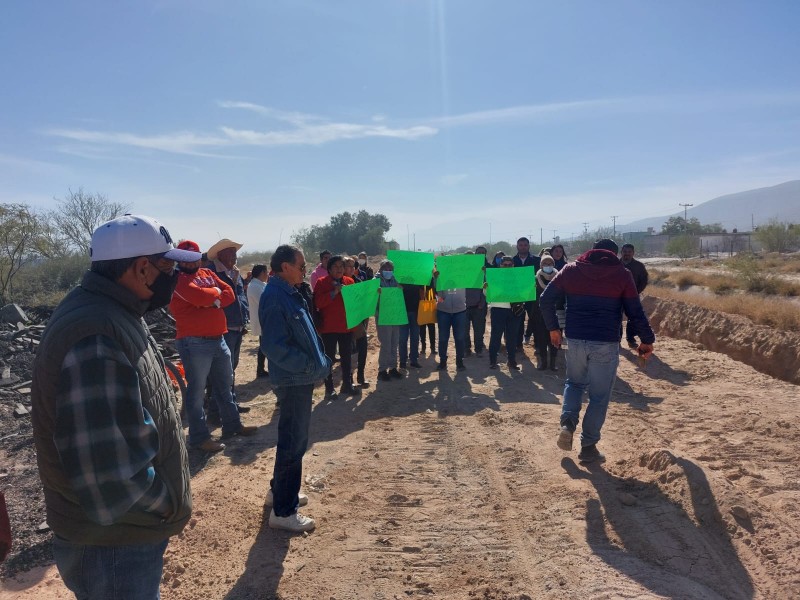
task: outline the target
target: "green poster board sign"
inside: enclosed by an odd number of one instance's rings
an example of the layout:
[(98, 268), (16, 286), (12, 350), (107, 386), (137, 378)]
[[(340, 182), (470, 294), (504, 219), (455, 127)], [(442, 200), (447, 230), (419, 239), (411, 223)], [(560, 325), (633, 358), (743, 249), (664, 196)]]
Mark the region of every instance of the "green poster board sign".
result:
[(474, 288), (481, 289), (483, 285), (483, 267), (485, 263), (485, 257), (480, 254), (462, 254), (458, 255), (441, 256), (436, 258), (436, 267), (439, 272), (436, 282), (437, 290), (468, 288)]
[(380, 284), (379, 279), (372, 279), (361, 283), (348, 285), (341, 288), (342, 299), (344, 303), (348, 329), (352, 328), (365, 319), (374, 315), (379, 297), (377, 290)]
[(402, 288), (393, 288), (385, 287), (381, 289), (379, 304), (377, 325), (408, 325), (408, 320)]
[(487, 286), (486, 293), (488, 302), (524, 302), (536, 299), (535, 267), (498, 268), (491, 268), (486, 270), (486, 280)]
[(431, 281), (434, 263), (434, 255), (429, 253), (395, 250), (389, 250), (386, 258), (394, 263), (394, 277), (400, 283), (415, 284), (429, 286)]

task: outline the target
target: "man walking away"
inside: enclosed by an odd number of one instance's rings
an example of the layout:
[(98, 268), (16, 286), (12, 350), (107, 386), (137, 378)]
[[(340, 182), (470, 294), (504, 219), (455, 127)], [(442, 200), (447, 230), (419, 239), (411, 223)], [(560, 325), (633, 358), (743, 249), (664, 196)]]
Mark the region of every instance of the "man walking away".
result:
[(322, 341), (316, 331), (306, 302), (296, 287), (303, 282), (306, 270), (305, 257), (299, 248), (289, 245), (280, 245), (271, 257), (270, 266), (273, 273), (260, 299), (259, 316), (262, 330), (261, 347), (267, 358), (271, 380), (280, 408), (276, 456), (273, 475), (267, 495), (267, 504), (273, 506), (269, 519), (269, 527), (297, 532), (309, 531), (315, 528), (314, 520), (297, 512), (298, 507), (307, 503), (308, 498), (300, 493), (302, 474), (302, 460), (307, 448), (314, 385), (326, 377), (331, 369), (331, 361), (324, 353)]
[(556, 313), (556, 305), (566, 299), (566, 323), (565, 334), (570, 343), (566, 356), (566, 377), (559, 434), (557, 444), (562, 449), (571, 451), (574, 432), (577, 428), (584, 392), (588, 393), (588, 404), (582, 423), (580, 462), (590, 462), (604, 459), (596, 447), (606, 415), (619, 361), (619, 343), (623, 311), (634, 323), (643, 341), (638, 352), (645, 360), (652, 354), (655, 337), (642, 308), (632, 277), (617, 257), (617, 244), (611, 239), (601, 239), (588, 251), (558, 272), (545, 289), (539, 302), (553, 346), (560, 347), (562, 338)]
[[(635, 249), (633, 244), (627, 243), (621, 247), (621, 262), (632, 274), (637, 291), (640, 296), (648, 284), (649, 275), (644, 264), (634, 258)], [(626, 340), (629, 348), (634, 349), (639, 348), (635, 338), (636, 334), (635, 326), (629, 319), (626, 328)]]

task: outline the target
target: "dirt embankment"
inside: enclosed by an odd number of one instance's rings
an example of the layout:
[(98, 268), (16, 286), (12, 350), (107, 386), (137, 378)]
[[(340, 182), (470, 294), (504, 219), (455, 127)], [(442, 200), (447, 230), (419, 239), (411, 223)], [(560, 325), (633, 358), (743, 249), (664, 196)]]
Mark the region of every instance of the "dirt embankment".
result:
[(800, 354), (796, 351), (800, 346), (800, 334), (778, 331), (769, 327), (755, 324), (745, 317), (723, 313), (679, 301), (662, 299), (645, 295), (643, 302), (651, 324), (657, 333), (702, 344), (705, 349), (725, 354), (738, 361), (744, 362), (761, 372), (788, 382), (800, 384)]

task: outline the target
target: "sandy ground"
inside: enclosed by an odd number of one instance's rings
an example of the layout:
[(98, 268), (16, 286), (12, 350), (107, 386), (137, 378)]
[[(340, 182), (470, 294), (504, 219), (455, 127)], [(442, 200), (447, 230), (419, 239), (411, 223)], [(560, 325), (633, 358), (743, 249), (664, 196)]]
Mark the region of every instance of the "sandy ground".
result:
[[(316, 389), (304, 489), (311, 498), (306, 511), (318, 521), (315, 533), (295, 536), (266, 527), (263, 503), (274, 459), (277, 413), (269, 382), (255, 379), (255, 340), (247, 339), (237, 377), (240, 396), (253, 407), (245, 422), (264, 426), (256, 437), (233, 441), (223, 453), (201, 460), (192, 481), (195, 501), (194, 519), (168, 547), (161, 595), (165, 600), (226, 599), (394, 599), (423, 596), (458, 599), (623, 598), (788, 598), (800, 596), (800, 472), (798, 468), (800, 389), (689, 342), (661, 337), (645, 372), (627, 349), (622, 351), (619, 376), (600, 446), (608, 461), (590, 468), (577, 463), (577, 450), (563, 453), (555, 444), (563, 380), (563, 357), (556, 372), (534, 370), (532, 348), (526, 348), (522, 374), (488, 370), (488, 358), (468, 358), (466, 372), (436, 372), (434, 356), (422, 358), (423, 368), (402, 380), (374, 385), (377, 354), (372, 343), (369, 361), (374, 384), (359, 397), (323, 401), (321, 388)], [(45, 600), (70, 597), (52, 566), (4, 582), (0, 598)]]

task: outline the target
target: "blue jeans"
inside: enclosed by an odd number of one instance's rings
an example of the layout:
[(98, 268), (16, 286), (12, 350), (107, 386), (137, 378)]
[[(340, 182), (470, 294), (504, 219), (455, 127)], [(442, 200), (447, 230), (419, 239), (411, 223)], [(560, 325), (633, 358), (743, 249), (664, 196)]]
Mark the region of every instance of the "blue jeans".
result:
[(452, 328), (455, 345), (456, 361), (461, 363), (465, 354), (465, 343), (467, 319), (466, 316), (466, 310), (456, 313), (449, 313), (439, 310), (437, 312), (437, 321), (439, 332), (438, 350), (440, 363), (447, 361), (447, 348), (450, 336), (450, 328)]
[(496, 364), (499, 350), (502, 338), (505, 334), (505, 340), (508, 362), (513, 364), (516, 363), (516, 354), (518, 341), (519, 329), (525, 314), (515, 315), (510, 308), (492, 307), (490, 312), (491, 326), (489, 349), (490, 364)]
[(286, 517), (295, 513), (299, 504), (298, 494), (300, 490), (302, 474), (302, 460), (307, 448), (314, 384), (294, 386), (281, 386), (273, 388), (280, 407), (276, 453), (273, 477), (270, 483), (273, 494), (273, 509), (277, 517)]
[[(399, 358), (401, 365), (406, 365), (410, 357), (410, 362), (414, 363), (418, 362), (419, 356), (419, 344), (420, 328), (417, 322), (417, 312), (408, 312), (408, 325), (404, 325), (400, 327), (399, 338)], [(409, 352), (409, 342), (410, 344), (410, 355)]]
[(122, 545), (114, 546), (99, 546), (75, 544), (55, 535), (53, 543), (54, 555), (58, 570), (67, 588), (75, 594), (77, 600), (156, 600), (160, 598), (160, 585), (163, 568), (163, 556), (169, 540), (151, 544)]
[(582, 421), (581, 446), (595, 445), (601, 438), (600, 432), (605, 420), (619, 362), (619, 342), (601, 342), (575, 339), (569, 338), (566, 354), (566, 376), (561, 419), (561, 425), (567, 425), (573, 429), (577, 429), (584, 391), (588, 393), (588, 405)]
[(210, 437), (203, 409), (204, 392), (207, 379), (211, 384), (213, 400), (219, 408), (223, 434), (236, 432), (242, 425), (231, 391), (233, 375), (230, 353), (223, 337), (218, 338), (188, 337), (177, 339), (175, 343), (185, 370), (187, 383), (186, 406), (189, 429), (189, 445), (193, 446), (201, 444)]

